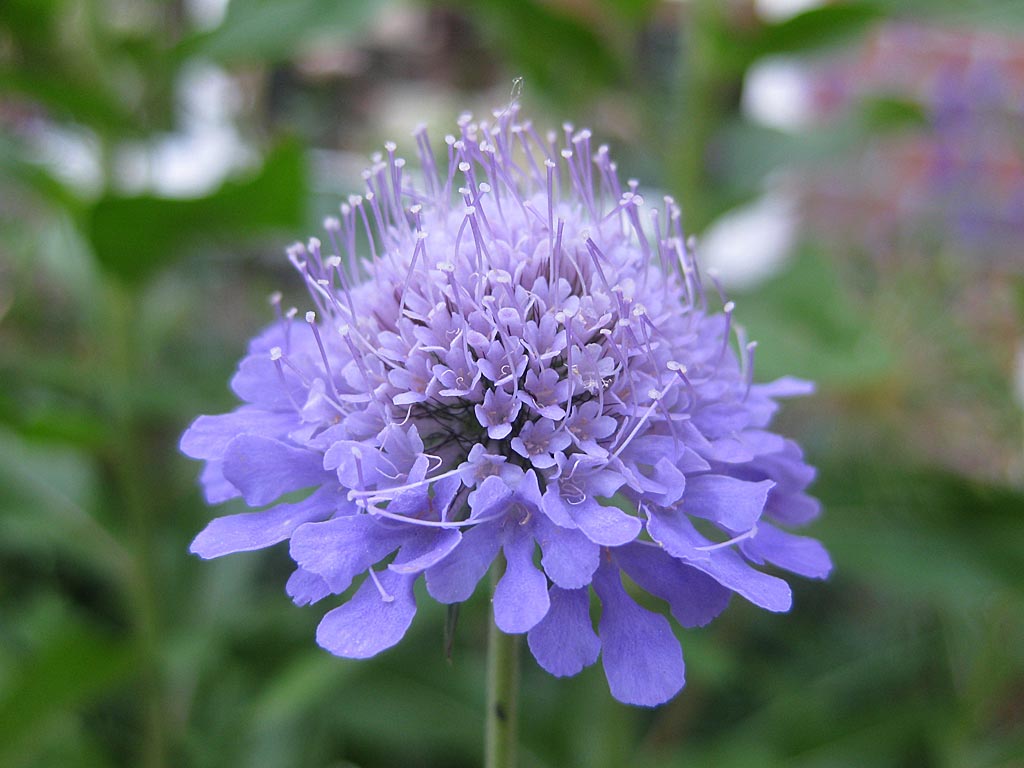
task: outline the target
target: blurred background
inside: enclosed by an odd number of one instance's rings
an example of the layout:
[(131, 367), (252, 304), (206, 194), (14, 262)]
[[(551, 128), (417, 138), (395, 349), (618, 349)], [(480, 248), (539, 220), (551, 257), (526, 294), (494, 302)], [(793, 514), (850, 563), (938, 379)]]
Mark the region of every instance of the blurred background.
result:
[(188, 543), (212, 516), (240, 510), (206, 508), (195, 482), (200, 468), (177, 453), (178, 436), (195, 416), (232, 408), (227, 382), (248, 338), (272, 318), (266, 297), (277, 288), (303, 308), (300, 285), (283, 258), (284, 245), (314, 233), (346, 194), (361, 190), (360, 169), (388, 138), (412, 155), (411, 129), (423, 121), (439, 141), (462, 110), (482, 112), (507, 103), (514, 77), (524, 77), (523, 107), (538, 126), (589, 125), (648, 194), (673, 193), (758, 346), (758, 379), (791, 373), (817, 380), (820, 394), (785, 406), (779, 429), (797, 437), (821, 472), (815, 488), (827, 512), (811, 530), (835, 555), (835, 573), (827, 583), (797, 583), (794, 612), (771, 616), (737, 600), (709, 629), (680, 632), (688, 664), (688, 688), (665, 708), (643, 712), (612, 701), (599, 665), (570, 680), (554, 680), (526, 661), (521, 704), (524, 767), (763, 766), (1024, 766), (1024, 4), (1012, 0), (884, 0), (822, 3), (811, 0), (167, 0), (4, 0), (0, 5), (0, 766), (468, 768), (481, 760), (485, 597), (465, 606), (450, 663), (443, 654), (444, 610), (425, 600), (409, 637), (398, 647), (366, 663), (332, 658), (313, 642), (321, 609), (292, 607), (282, 589), (290, 568), (285, 547), (204, 563), (187, 553)]

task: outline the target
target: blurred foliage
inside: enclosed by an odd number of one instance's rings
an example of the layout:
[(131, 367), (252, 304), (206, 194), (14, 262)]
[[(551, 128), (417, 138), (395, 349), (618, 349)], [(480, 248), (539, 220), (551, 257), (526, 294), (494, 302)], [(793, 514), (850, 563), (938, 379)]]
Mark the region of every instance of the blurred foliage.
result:
[[(296, 609), (282, 593), (289, 560), (279, 549), (202, 563), (187, 554), (188, 542), (212, 515), (196, 491), (197, 467), (176, 453), (177, 438), (194, 415), (231, 407), (225, 384), (248, 336), (270, 318), (265, 295), (297, 287), (277, 253), (359, 185), (347, 153), (365, 154), (392, 127), (505, 100), (514, 75), (526, 76), (526, 102), (553, 126), (567, 116), (614, 140), (622, 169), (681, 199), (689, 226), (698, 233), (720, 212), (756, 194), (776, 169), (814, 166), (889, 132), (921, 130), (921, 107), (893, 96), (866, 101), (843, 121), (796, 137), (751, 124), (737, 108), (743, 75), (762, 57), (781, 53), (809, 56), (855, 40), (880, 19), (926, 13), (959, 24), (1012, 26), (1024, 20), (1020, 3), (949, 0), (834, 3), (781, 22), (764, 23), (745, 2), (628, 0), (410, 3), (361, 0), (232, 0), (222, 20), (189, 15), (200, 3), (99, 0), (6, 0), (0, 9), (0, 555), (0, 765), (16, 767), (67, 766), (473, 766), (481, 759), (485, 598), (462, 608), (451, 664), (444, 660), (445, 611), (426, 599), (407, 640), (379, 658), (359, 663), (330, 657), (313, 643), (319, 609)], [(784, 409), (785, 430), (799, 437), (822, 472), (816, 488), (828, 511), (814, 530), (836, 556), (836, 575), (825, 584), (798, 584), (794, 613), (773, 617), (738, 602), (708, 629), (681, 632), (690, 678), (684, 694), (658, 711), (634, 711), (611, 700), (599, 668), (556, 681), (526, 662), (523, 696), (523, 766), (1006, 766), (1024, 765), (1024, 546), (1021, 417), (1007, 377), (1014, 335), (980, 332), (949, 309), (972, 284), (990, 282), (1009, 295), (1011, 329), (1024, 325), (1019, 275), (982, 275), (936, 254), (894, 271), (864, 259), (838, 259), (820, 236), (803, 244), (787, 269), (757, 290), (737, 297), (739, 312), (757, 339), (760, 378), (793, 372), (819, 381), (819, 396)], [(180, 83), (190, 67), (228, 66), (240, 103), (232, 119), (256, 160), (200, 192), (174, 197), (123, 172), (125, 152), (183, 130)], [(93, 161), (84, 177), (47, 139), (71, 136)], [(1000, 444), (961, 440), (988, 416), (1002, 428)]]

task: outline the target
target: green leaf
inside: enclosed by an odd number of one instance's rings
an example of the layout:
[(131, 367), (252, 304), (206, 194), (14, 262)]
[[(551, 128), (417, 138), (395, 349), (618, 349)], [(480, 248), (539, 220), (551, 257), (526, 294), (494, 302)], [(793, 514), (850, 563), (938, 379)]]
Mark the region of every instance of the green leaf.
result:
[(42, 646), (26, 659), (15, 678), (0, 695), (0, 763), (8, 765), (46, 745), (40, 736), (63, 717), (76, 712), (128, 677), (133, 671), (132, 654), (125, 641), (115, 639), (64, 616), (60, 626), (49, 632)]
[(228, 181), (210, 196), (192, 199), (171, 199), (152, 196), (123, 197), (112, 195), (101, 198), (87, 214), (86, 231), (99, 263), (108, 271), (127, 281), (140, 281), (184, 253), (188, 247), (200, 242), (255, 234), (271, 229), (296, 229), (304, 222), (304, 202), (307, 196), (307, 175), (304, 152), (298, 142), (288, 141), (279, 145), (267, 158), (261, 171), (252, 179)]
[(553, 5), (532, 0), (484, 0), (469, 2), (457, 3), (474, 16), (496, 46), (505, 50), (514, 74), (523, 76), (527, 95), (534, 89), (556, 100), (577, 101), (586, 95), (620, 80), (623, 74), (623, 64), (606, 41), (581, 19), (559, 10)]
[(753, 53), (755, 57), (773, 55), (799, 53), (829, 46), (846, 41), (864, 32), (869, 26), (883, 17), (883, 12), (875, 3), (859, 2), (840, 3), (826, 5), (803, 12), (781, 22), (766, 26), (756, 43)]
[(864, 314), (845, 292), (832, 264), (823, 256), (808, 248), (803, 251), (784, 272), (750, 294), (737, 297), (737, 317), (740, 323), (749, 328), (758, 345), (756, 370), (759, 379), (770, 379), (789, 374), (807, 377), (826, 385), (841, 386), (857, 386), (878, 380), (889, 372), (895, 356), (884, 335), (871, 326)]
[(113, 95), (95, 81), (81, 81), (70, 72), (34, 72), (26, 70), (0, 69), (0, 93), (12, 92), (31, 99), (46, 107), (54, 115), (97, 128), (101, 133), (125, 133), (125, 127), (133, 124), (130, 115)]
[(863, 100), (859, 106), (864, 126), (871, 132), (878, 133), (908, 129), (922, 129), (928, 125), (928, 116), (921, 104), (897, 95), (880, 94)]
[(383, 6), (373, 0), (232, 0), (223, 23), (213, 31), (186, 41), (182, 46), (180, 54), (207, 56), (226, 62), (283, 60), (294, 55), (304, 47), (321, 40), (336, 41), (361, 34)]

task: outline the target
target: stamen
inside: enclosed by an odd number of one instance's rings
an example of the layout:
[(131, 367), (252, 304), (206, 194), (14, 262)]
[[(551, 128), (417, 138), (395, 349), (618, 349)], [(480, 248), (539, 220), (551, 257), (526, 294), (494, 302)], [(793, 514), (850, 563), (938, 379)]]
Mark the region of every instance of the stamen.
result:
[(323, 344), (319, 330), (316, 324), (316, 314), (312, 311), (308, 311), (305, 316), (306, 321), (313, 332), (318, 348), (320, 352), (327, 376), (327, 383), (333, 395), (337, 395), (337, 391), (335, 386), (333, 373)]
[(395, 597), (386, 592), (379, 580), (372, 566), (368, 571), (369, 576), (372, 580), (382, 599), (386, 603), (394, 602)]
[(608, 461), (618, 458), (628, 445), (637, 435), (642, 427), (649, 419), (654, 410), (658, 407), (660, 401), (668, 392), (675, 382), (671, 381), (660, 391), (652, 389), (647, 393), (652, 402), (626, 439), (610, 457)]
[(726, 541), (712, 545), (693, 547), (699, 551), (708, 552), (717, 550), (731, 546), (744, 540), (753, 538), (758, 533), (758, 527), (756, 523), (751, 529), (736, 536)]

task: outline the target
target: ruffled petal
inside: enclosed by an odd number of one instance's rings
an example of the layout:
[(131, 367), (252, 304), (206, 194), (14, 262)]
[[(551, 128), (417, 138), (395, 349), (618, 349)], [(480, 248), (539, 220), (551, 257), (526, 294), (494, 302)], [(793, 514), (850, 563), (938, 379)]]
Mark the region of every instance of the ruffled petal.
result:
[(676, 510), (661, 510), (652, 512), (648, 525), (648, 530), (653, 539), (662, 545), (670, 555), (709, 575), (723, 586), (735, 592), (754, 604), (773, 612), (784, 612), (790, 609), (792, 602), (792, 595), (788, 584), (783, 580), (758, 571), (752, 567), (736, 552), (726, 547), (708, 551), (698, 548), (714, 545), (696, 531), (685, 515)]
[(578, 504), (565, 504), (574, 524), (593, 542), (602, 546), (617, 546), (633, 541), (643, 528), (640, 520), (616, 507), (602, 505), (592, 498), (588, 497)]
[(396, 531), (383, 525), (368, 515), (360, 514), (317, 523), (308, 523), (297, 528), (291, 536), (290, 553), (293, 560), (301, 567), (322, 577), (335, 593), (343, 592), (357, 575), (378, 562), (404, 543), (406, 531)]
[(532, 564), (535, 545), (532, 533), (516, 523), (511, 523), (516, 527), (503, 546), (507, 564), (505, 572), (496, 586), (493, 597), (494, 617), (496, 625), (502, 631), (509, 634), (526, 632), (538, 623), (545, 615), (549, 607), (549, 601), (546, 577)]
[(529, 648), (540, 666), (555, 677), (573, 676), (597, 660), (602, 645), (593, 628), (589, 611), (590, 604), (588, 588), (566, 590), (554, 585), (549, 591), (550, 607), (544, 618), (530, 630), (527, 637)]
[(453, 529), (424, 529), (409, 538), (400, 550), (394, 561), (389, 566), (390, 570), (400, 573), (408, 574), (420, 572), (439, 562), (457, 546), (462, 538), (461, 532)]
[(704, 626), (721, 613), (729, 602), (732, 592), (707, 575), (675, 559), (663, 550), (640, 543), (634, 543), (613, 550), (615, 560), (626, 574), (647, 592), (667, 602), (674, 618), (684, 627), (697, 627)]
[(226, 479), (238, 488), (250, 506), (260, 506), (271, 503), (286, 493), (316, 485), (320, 485), (331, 480), (331, 475), (325, 472), (322, 466), (323, 456), (317, 452), (296, 448), (280, 441), (269, 438), (252, 435), (240, 435), (229, 443), (225, 452), (223, 472)]
[(469, 504), (471, 511), (471, 519), (484, 518), (502, 512), (509, 503), (513, 495), (513, 491), (499, 475), (491, 475), (484, 479), (469, 496)]
[(200, 482), (204, 493), (204, 497), (209, 504), (218, 504), (241, 496), (240, 491), (223, 476), (223, 462), (218, 460), (208, 460), (205, 465), (200, 475)]
[(594, 585), (603, 607), (599, 627), (604, 669), (613, 696), (624, 703), (652, 707), (664, 703), (674, 696), (685, 684), (685, 668), (681, 648), (665, 618), (642, 608), (629, 597), (622, 586), (617, 569), (606, 565), (595, 576)]
[(593, 574), (599, 565), (600, 548), (578, 530), (559, 527), (543, 516), (538, 515), (534, 520), (534, 534), (543, 551), (541, 563), (548, 577), (556, 584), (564, 589), (575, 589), (589, 585)]
[(736, 534), (749, 530), (759, 519), (766, 503), (768, 493), (775, 484), (771, 481), (750, 482), (723, 475), (699, 475), (688, 478), (683, 503), (684, 510), (688, 513), (717, 523)]
[(184, 454), (195, 459), (221, 459), (230, 441), (241, 434), (250, 434), (273, 438), (283, 437), (300, 423), (294, 411), (284, 412), (270, 411), (250, 406), (243, 406), (227, 414), (199, 416), (182, 436), (179, 447)]
[(195, 537), (189, 550), (204, 559), (208, 559), (236, 552), (256, 550), (267, 547), (287, 539), (297, 527), (307, 522), (324, 520), (334, 514), (340, 509), (353, 506), (334, 490), (320, 489), (305, 500), (291, 504), (281, 504), (265, 511), (237, 514), (214, 519)]
[(832, 562), (826, 550), (819, 541), (787, 532), (765, 523), (760, 523), (756, 537), (742, 542), (741, 549), (748, 558), (758, 564), (768, 562), (796, 574), (810, 578), (823, 579), (831, 572)]
[(499, 526), (496, 522), (477, 524), (462, 535), (462, 539), (452, 552), (438, 563), (426, 570), (426, 582), (428, 593), (435, 599), (442, 603), (450, 604), (464, 601), (470, 597), (497, 554), (500, 547)]
[(375, 575), (386, 596), (382, 595), (372, 576), (368, 577), (348, 602), (326, 614), (319, 624), (316, 635), (318, 644), (335, 655), (357, 659), (368, 658), (398, 643), (406, 633), (416, 613), (416, 607), (413, 589), (415, 577), (385, 571)]
[(331, 594), (331, 589), (324, 579), (318, 575), (305, 570), (301, 568), (297, 568), (288, 579), (286, 586), (286, 592), (297, 605), (301, 606), (314, 603)]

